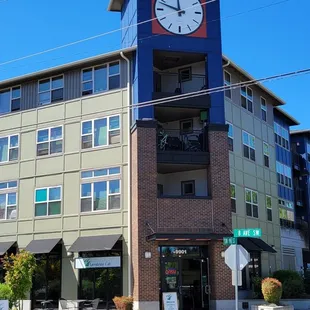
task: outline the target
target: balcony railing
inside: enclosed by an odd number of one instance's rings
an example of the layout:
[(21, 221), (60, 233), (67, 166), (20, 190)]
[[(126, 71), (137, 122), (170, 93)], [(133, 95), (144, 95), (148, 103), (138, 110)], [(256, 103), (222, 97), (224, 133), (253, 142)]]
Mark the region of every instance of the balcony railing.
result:
[(188, 132), (177, 130), (171, 130), (159, 129), (157, 134), (158, 140), (158, 151), (171, 151), (194, 152), (207, 152), (208, 150), (207, 131), (202, 129), (200, 130), (195, 130)]
[(296, 204), (299, 206), (303, 206), (304, 194), (304, 190), (298, 187), (295, 187), (295, 196)]
[(300, 170), (301, 166), (301, 158), (300, 154), (299, 154), (295, 151), (292, 152), (293, 165), (294, 169), (299, 170)]

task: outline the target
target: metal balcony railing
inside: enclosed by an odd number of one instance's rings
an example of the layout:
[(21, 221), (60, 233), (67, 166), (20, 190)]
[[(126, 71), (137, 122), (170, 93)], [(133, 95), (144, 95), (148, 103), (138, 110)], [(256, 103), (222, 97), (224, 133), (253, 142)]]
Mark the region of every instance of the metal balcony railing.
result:
[(298, 187), (295, 187), (295, 198), (297, 205), (302, 206), (303, 206), (304, 194), (304, 190)]
[(300, 170), (301, 166), (301, 158), (300, 154), (299, 154), (295, 151), (293, 151), (292, 154), (293, 165), (294, 169), (299, 170)]
[(166, 73), (156, 72), (155, 76), (154, 85), (154, 92), (181, 94), (193, 92), (201, 90), (206, 88), (206, 77), (203, 75), (194, 74), (190, 74), (184, 78), (181, 74), (173, 73)]
[(172, 130), (158, 129), (157, 133), (158, 143), (158, 151), (173, 151), (196, 152), (208, 152), (207, 130), (195, 130), (188, 132), (177, 130)]

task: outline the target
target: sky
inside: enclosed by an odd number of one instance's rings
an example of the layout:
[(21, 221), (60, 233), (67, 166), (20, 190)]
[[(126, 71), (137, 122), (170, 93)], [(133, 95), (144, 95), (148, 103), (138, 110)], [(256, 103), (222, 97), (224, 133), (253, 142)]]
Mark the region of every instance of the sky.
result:
[[(0, 81), (13, 77), (119, 49), (120, 45), (120, 32), (107, 35), (72, 46), (5, 64), (12, 60), (21, 58), (79, 40), (111, 31), (120, 28), (120, 13), (107, 12), (108, 0), (0, 0)], [(256, 78), (260, 78), (306, 68), (310, 68), (310, 25), (309, 20), (310, 0), (221, 0), (221, 14), (223, 53)], [(310, 128), (310, 104), (307, 91), (310, 86), (310, 74), (276, 81), (263, 83), (287, 103), (283, 108), (302, 124), (295, 128)]]

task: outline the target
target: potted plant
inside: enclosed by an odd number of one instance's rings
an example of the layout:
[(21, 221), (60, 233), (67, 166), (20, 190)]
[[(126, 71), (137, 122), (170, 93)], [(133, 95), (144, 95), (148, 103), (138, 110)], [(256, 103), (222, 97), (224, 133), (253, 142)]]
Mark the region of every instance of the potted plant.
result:
[(129, 296), (123, 296), (119, 297), (115, 297), (114, 296), (113, 301), (115, 305), (117, 310), (132, 310), (133, 308), (133, 298)]
[(265, 278), (262, 282), (262, 286), (261, 286), (264, 299), (268, 304), (266, 305), (258, 306), (259, 310), (294, 310), (294, 306), (285, 306), (280, 304), (280, 300), (282, 296), (283, 289), (282, 287), (282, 283), (278, 280), (274, 278)]

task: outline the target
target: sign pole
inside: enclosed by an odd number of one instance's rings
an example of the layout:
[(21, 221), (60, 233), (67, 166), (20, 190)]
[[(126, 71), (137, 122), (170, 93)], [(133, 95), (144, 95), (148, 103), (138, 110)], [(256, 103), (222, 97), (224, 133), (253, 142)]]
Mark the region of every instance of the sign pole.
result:
[(239, 246), (235, 245), (235, 260), (236, 264), (235, 273), (235, 310), (238, 310), (238, 284), (239, 280), (238, 278), (239, 274), (238, 269), (239, 271), (239, 256), (238, 247)]

